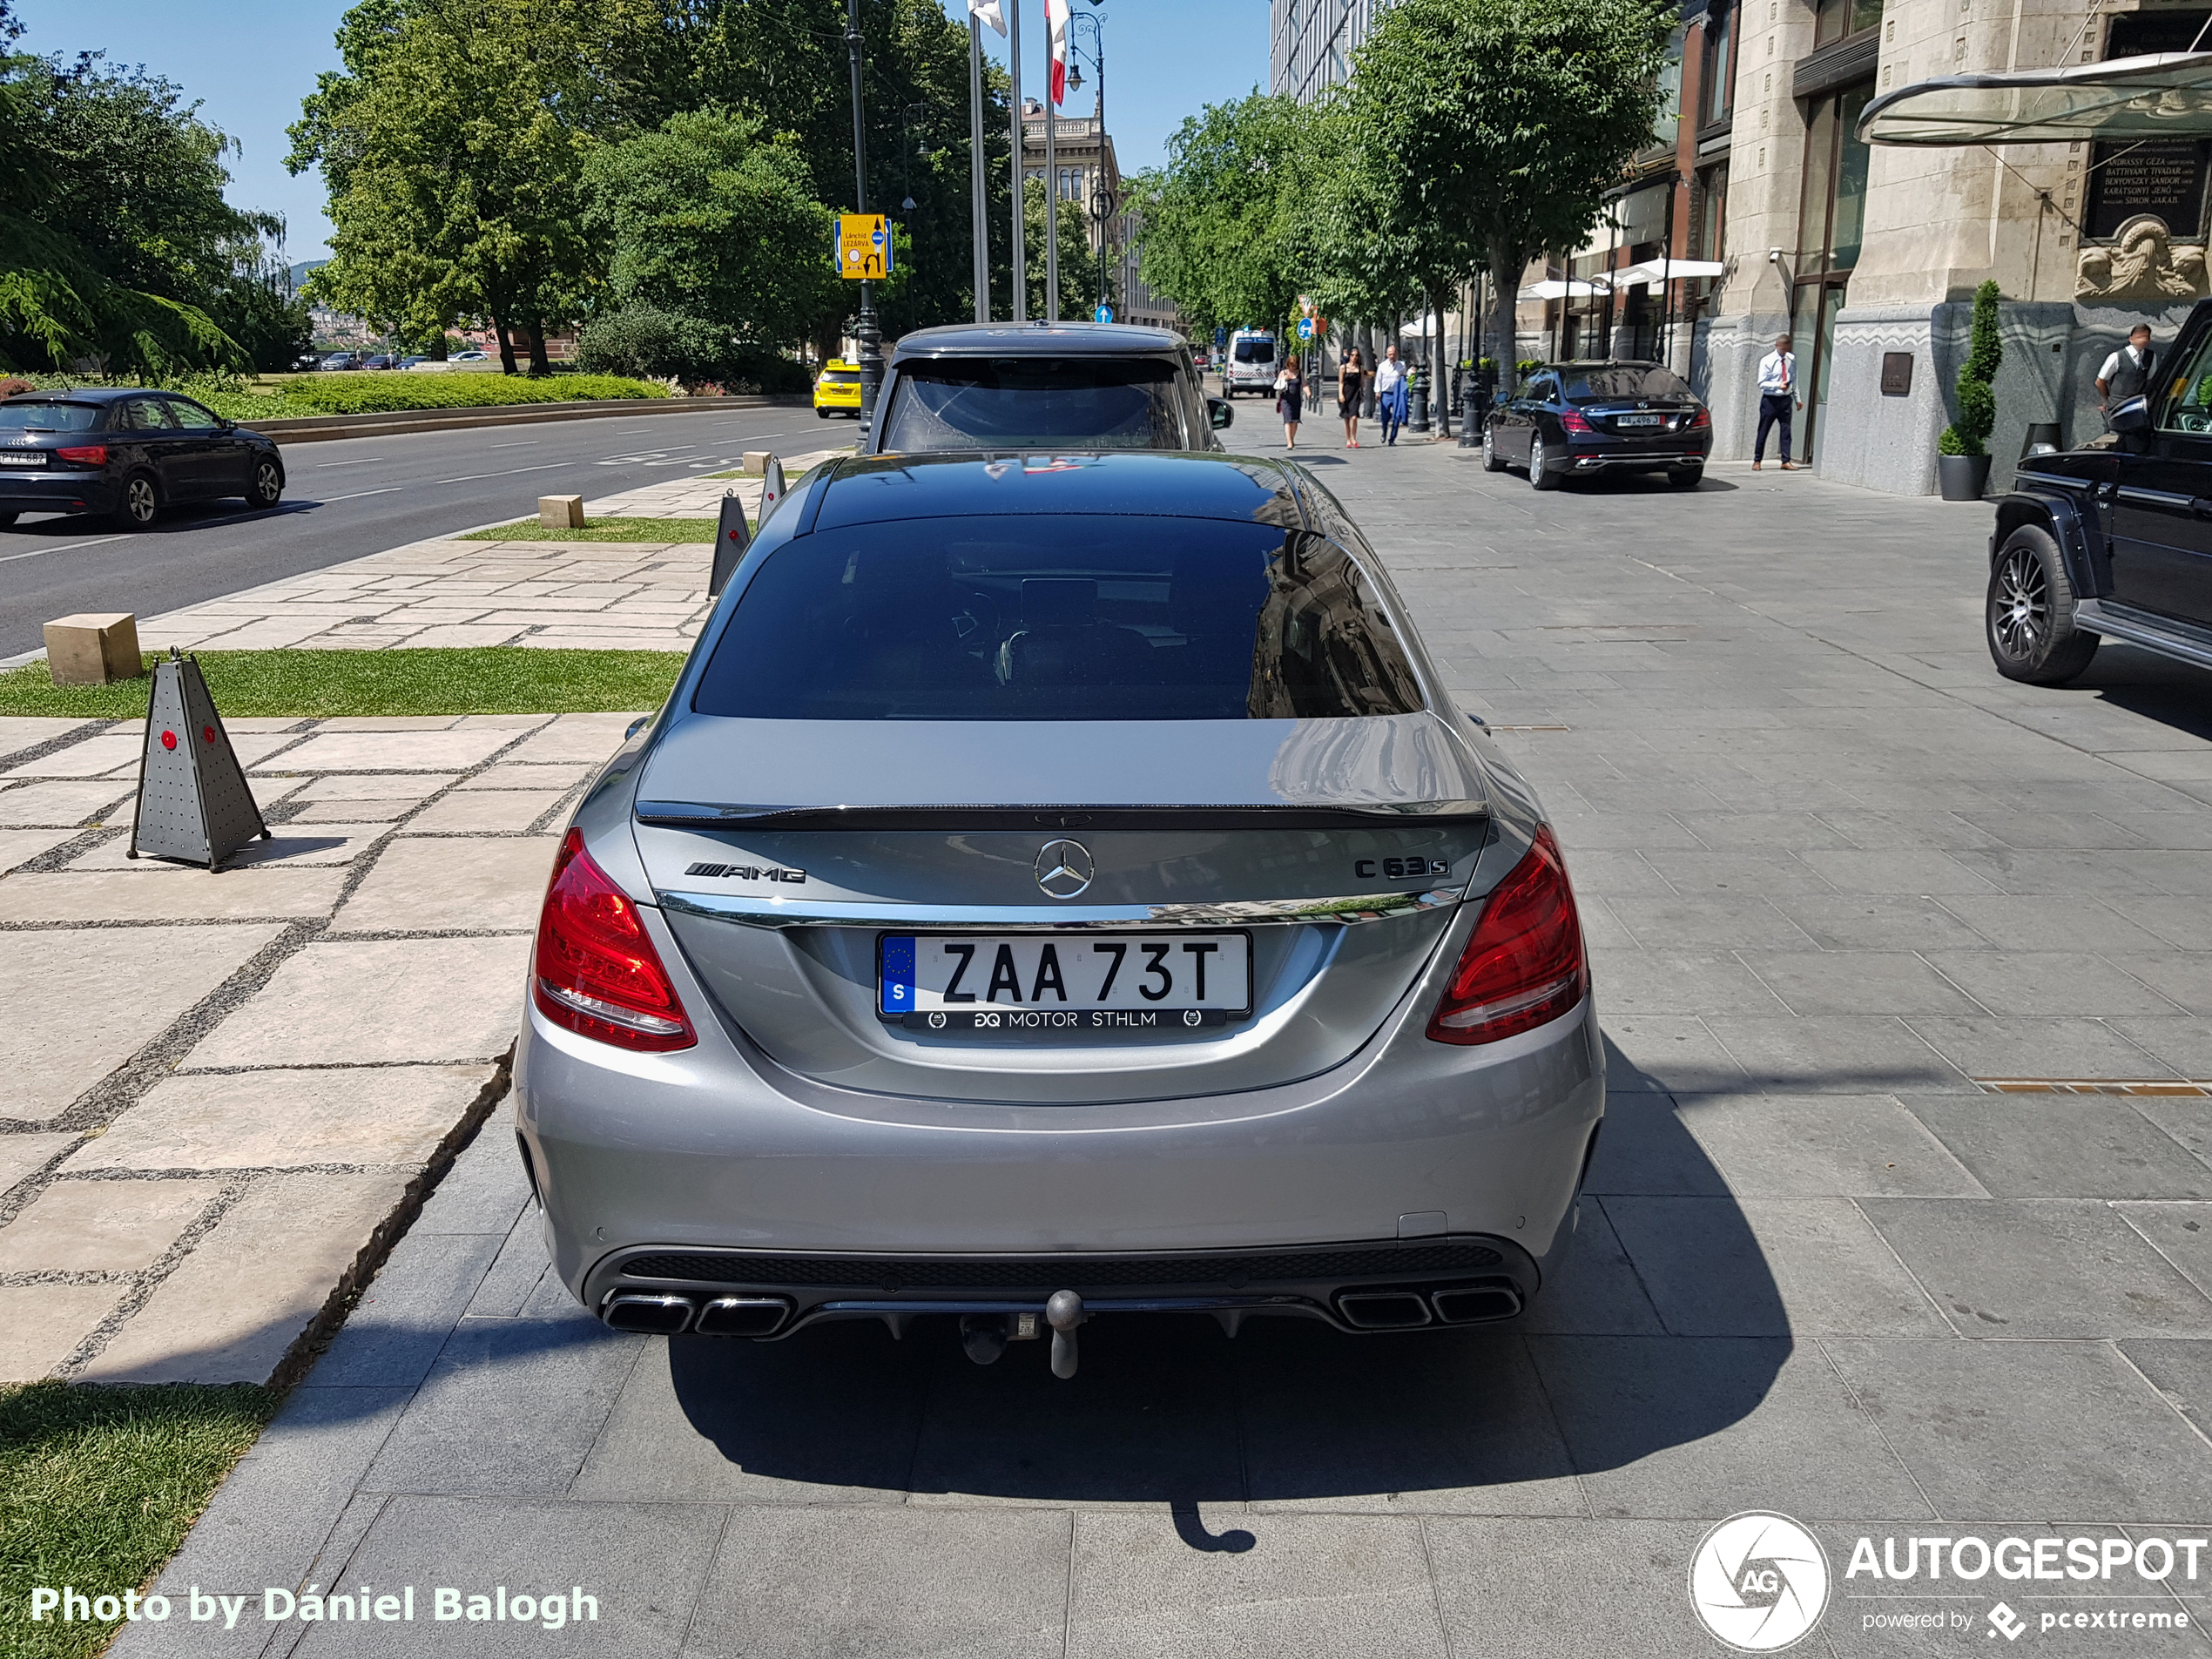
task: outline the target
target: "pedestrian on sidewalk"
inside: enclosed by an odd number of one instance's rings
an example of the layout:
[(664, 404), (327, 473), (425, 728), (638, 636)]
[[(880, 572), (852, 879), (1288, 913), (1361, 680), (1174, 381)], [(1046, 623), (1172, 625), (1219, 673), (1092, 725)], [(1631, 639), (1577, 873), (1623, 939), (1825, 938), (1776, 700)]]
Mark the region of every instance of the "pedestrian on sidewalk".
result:
[(1346, 352), (1340, 365), (1338, 413), (1344, 424), (1345, 448), (1359, 448), (1359, 433), (1366, 374), (1361, 352), (1355, 347)]
[(2106, 415), (2108, 422), (2110, 405), (2144, 395), (2150, 382), (2153, 364), (2150, 327), (2146, 323), (2137, 323), (2130, 332), (2127, 346), (2107, 356), (2094, 381), (2100, 398), (2100, 413)]
[(1770, 430), (1779, 422), (1781, 468), (1784, 470), (1797, 470), (1791, 457), (1793, 408), (1801, 406), (1791, 337), (1786, 334), (1776, 338), (1774, 347), (1758, 364), (1760, 408), (1752, 470), (1763, 470), (1764, 455)]
[(1393, 448), (1408, 415), (1410, 393), (1404, 366), (1399, 359), (1399, 347), (1393, 343), (1386, 348), (1385, 358), (1377, 367), (1375, 380), (1377, 415), (1382, 424), (1384, 444)]
[(1288, 358), (1275, 383), (1278, 411), (1284, 421), (1286, 448), (1295, 450), (1305, 386), (1300, 372), (1300, 358), (1294, 354)]

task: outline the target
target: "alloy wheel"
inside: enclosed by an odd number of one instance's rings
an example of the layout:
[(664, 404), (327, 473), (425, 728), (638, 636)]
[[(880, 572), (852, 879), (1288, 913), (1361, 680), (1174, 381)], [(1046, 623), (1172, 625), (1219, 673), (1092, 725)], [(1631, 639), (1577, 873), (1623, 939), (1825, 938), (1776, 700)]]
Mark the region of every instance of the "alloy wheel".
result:
[(260, 505), (273, 506), (281, 496), (282, 485), (275, 463), (264, 460), (257, 465), (254, 478), (255, 499)]
[(2011, 658), (2028, 659), (2049, 633), (2051, 613), (2049, 590), (2042, 564), (2033, 548), (2017, 545), (2005, 551), (1999, 572), (1998, 588), (1992, 612), (1992, 626), (2000, 646)]
[(1542, 438), (1538, 435), (1531, 438), (1528, 472), (1532, 483), (1540, 482), (1543, 476), (1545, 467), (1544, 446)]
[(125, 510), (132, 523), (139, 526), (149, 526), (154, 522), (158, 510), (158, 501), (152, 480), (143, 476), (135, 476), (127, 481), (125, 489)]

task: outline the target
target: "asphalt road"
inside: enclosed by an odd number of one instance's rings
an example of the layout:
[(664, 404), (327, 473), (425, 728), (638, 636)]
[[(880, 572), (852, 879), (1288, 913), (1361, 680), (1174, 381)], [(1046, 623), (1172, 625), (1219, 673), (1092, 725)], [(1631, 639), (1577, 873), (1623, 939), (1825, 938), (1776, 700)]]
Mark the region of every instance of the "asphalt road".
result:
[(771, 446), (792, 455), (851, 441), (852, 423), (819, 421), (807, 407), (778, 407), (443, 431), (287, 446), (287, 497), (275, 512), (248, 512), (233, 501), (177, 508), (151, 531), (129, 533), (89, 517), (30, 516), (0, 532), (0, 658), (39, 648), (45, 620), (83, 611), (132, 611), (142, 618), (456, 529), (529, 516), (540, 495), (583, 493), (589, 499), (668, 479), (735, 467), (746, 449)]

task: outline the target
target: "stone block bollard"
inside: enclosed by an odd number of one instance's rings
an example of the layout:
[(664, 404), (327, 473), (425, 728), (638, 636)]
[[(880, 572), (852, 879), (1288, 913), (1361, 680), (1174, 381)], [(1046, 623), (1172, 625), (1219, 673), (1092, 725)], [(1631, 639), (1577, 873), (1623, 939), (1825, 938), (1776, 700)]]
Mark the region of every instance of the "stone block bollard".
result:
[(538, 502), (538, 521), (543, 529), (581, 529), (584, 527), (583, 498), (580, 496), (542, 496)]
[(772, 457), (772, 452), (745, 452), (741, 470), (746, 476), (765, 476), (768, 463)]
[(43, 625), (50, 671), (55, 685), (100, 685), (144, 677), (144, 669), (133, 613), (82, 613), (56, 619)]

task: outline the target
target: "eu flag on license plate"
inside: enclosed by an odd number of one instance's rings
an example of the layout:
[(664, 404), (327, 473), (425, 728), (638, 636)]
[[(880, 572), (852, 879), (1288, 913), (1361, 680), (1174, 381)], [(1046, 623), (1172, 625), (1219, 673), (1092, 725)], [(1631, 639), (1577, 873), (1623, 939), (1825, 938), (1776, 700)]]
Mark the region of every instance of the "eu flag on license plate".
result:
[(880, 1011), (888, 1014), (903, 1014), (914, 1011), (916, 1006), (914, 994), (916, 940), (911, 936), (885, 936), (880, 944)]

